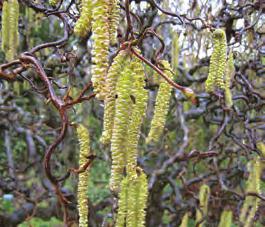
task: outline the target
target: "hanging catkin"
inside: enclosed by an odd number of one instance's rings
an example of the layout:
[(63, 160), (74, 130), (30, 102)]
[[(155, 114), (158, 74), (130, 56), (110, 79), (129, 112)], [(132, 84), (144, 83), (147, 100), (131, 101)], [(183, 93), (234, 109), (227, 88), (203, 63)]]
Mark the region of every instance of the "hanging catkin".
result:
[(206, 81), (205, 86), (207, 92), (213, 92), (215, 88), (216, 87), (217, 87), (223, 90), (225, 89), (225, 82), (224, 78), (226, 63), (226, 53), (227, 51), (226, 36), (225, 32), (221, 29), (216, 29), (213, 33), (213, 39), (214, 49), (211, 57), (210, 60), (209, 72), (208, 77)]
[(232, 216), (232, 211), (226, 210), (224, 210), (221, 215), (221, 217), (218, 227), (231, 227), (232, 223), (232, 219), (233, 215)]
[(177, 32), (175, 31), (173, 31), (172, 34), (172, 39), (171, 56), (171, 62), (172, 70), (173, 70), (175, 74), (175, 79), (177, 76), (178, 67), (179, 57), (179, 37)]
[[(146, 214), (145, 210), (147, 201), (148, 193), (147, 187), (148, 187), (146, 175), (144, 173), (140, 168), (137, 168), (137, 175), (135, 176), (130, 173), (129, 173), (128, 177), (129, 177), (130, 184), (128, 188), (128, 204), (127, 217), (127, 221), (126, 226), (129, 227), (144, 227), (145, 225), (145, 218)], [(131, 175), (131, 180), (130, 178)]]
[[(163, 132), (167, 114), (168, 112), (172, 88), (167, 82), (163, 80), (160, 84), (156, 99), (154, 115), (151, 123), (151, 127), (150, 131), (146, 140), (147, 143), (150, 143), (151, 141), (158, 142)], [(173, 77), (172, 73), (170, 71), (170, 64), (166, 61), (161, 61), (162, 68), (164, 68), (164, 70), (163, 70), (168, 77), (172, 79)]]
[(127, 209), (128, 205), (128, 193), (129, 181), (128, 177), (124, 177), (121, 182), (121, 189), (119, 193), (118, 210), (117, 219), (116, 217), (116, 222), (115, 226), (118, 227), (124, 227), (124, 223), (126, 222)]
[(110, 187), (112, 191), (119, 191), (119, 185), (122, 179), (123, 175), (125, 171), (126, 163), (127, 136), (128, 132), (128, 118), (129, 120), (131, 115), (132, 109), (132, 100), (130, 95), (132, 91), (132, 75), (130, 65), (130, 60), (124, 62), (125, 67), (124, 67), (122, 72), (121, 72), (117, 82), (116, 89), (115, 114), (111, 142), (112, 166), (111, 172)]
[[(147, 91), (144, 89), (145, 85), (145, 78), (143, 65), (138, 59), (133, 56), (129, 56), (125, 50), (119, 53), (113, 65), (110, 69), (108, 76), (108, 83), (111, 88), (115, 87), (116, 83), (116, 91), (115, 89), (107, 96), (106, 101), (110, 98), (111, 100), (109, 112), (105, 111), (106, 118), (108, 126), (109, 132), (105, 131), (106, 127), (104, 128), (103, 139), (106, 139), (106, 133), (111, 139), (112, 165), (110, 188), (114, 191), (118, 191), (120, 182), (125, 172), (128, 172), (127, 166), (130, 165), (135, 167), (137, 163), (137, 148), (140, 132), (142, 122), (146, 107), (147, 99)], [(114, 115), (114, 122), (111, 137), (111, 125), (113, 117), (113, 109), (115, 109)], [(119, 75), (117, 80), (117, 70), (121, 70)], [(116, 98), (114, 106), (114, 98)]]
[(109, 69), (106, 80), (106, 86), (107, 94), (105, 98), (104, 107), (104, 114), (103, 131), (101, 139), (101, 143), (105, 144), (109, 143), (111, 139), (114, 121), (115, 112), (116, 88), (117, 81), (121, 72), (122, 72), (128, 57), (127, 50), (123, 50), (119, 52), (119, 53), (115, 58), (110, 68)]
[(131, 62), (130, 67), (132, 74), (132, 79), (133, 77), (132, 83), (133, 89), (132, 87), (131, 99), (133, 99), (131, 117), (129, 123), (128, 134), (128, 138), (126, 154), (126, 164), (129, 165), (136, 166), (137, 162), (137, 158), (138, 150), (137, 148), (140, 135), (140, 131), (142, 123), (143, 118), (145, 114), (148, 96), (147, 90), (144, 89), (145, 85), (145, 80), (144, 82), (145, 77), (144, 70), (142, 63), (140, 60), (134, 57)]
[[(260, 200), (258, 197), (254, 196), (247, 196), (245, 199), (240, 215), (239, 219), (241, 223), (242, 223), (244, 227), (251, 227), (252, 225), (253, 220), (256, 213), (260, 204)], [(249, 170), (250, 172), (249, 177), (247, 182), (247, 186), (246, 193), (250, 192), (260, 194), (261, 190), (260, 187), (261, 179), (260, 181), (262, 169), (261, 166), (262, 164), (260, 158), (256, 158), (251, 164), (250, 162)]]
[(260, 152), (261, 152), (262, 158), (265, 158), (265, 143), (261, 141), (258, 141), (256, 145)]
[(9, 0), (9, 9), (10, 7), (9, 13), (10, 19), (10, 23), (9, 30), (10, 28), (9, 45), (9, 49), (7, 57), (7, 60), (11, 60), (14, 59), (14, 58), (17, 53), (17, 49), (19, 45), (19, 35), (18, 30), (19, 12), (19, 5), (17, 0)]
[(2, 49), (3, 51), (7, 51), (9, 47), (9, 5), (8, 1), (4, 1), (3, 3), (2, 14)]
[(118, 0), (110, 0), (109, 3), (109, 28), (110, 44), (114, 45), (117, 41), (117, 30), (120, 17), (120, 9), (119, 5), (120, 1)]
[[(82, 227), (87, 227), (88, 225), (88, 198), (87, 194), (88, 182), (88, 175), (89, 177), (88, 171), (84, 171), (86, 172), (79, 173), (78, 190), (77, 198), (78, 202), (79, 220), (79, 226)], [(79, 142), (80, 146), (79, 159), (79, 167), (81, 167), (87, 162), (87, 158), (90, 154), (90, 142), (89, 135), (88, 131), (85, 126), (81, 125), (78, 125), (77, 130), (77, 135)]]
[(108, 66), (108, 56), (109, 42), (110, 44), (109, 37), (109, 23), (108, 16), (109, 18), (108, 9), (108, 0), (96, 0), (93, 2), (92, 19), (93, 17), (92, 26), (92, 33), (93, 46), (92, 53), (92, 63), (93, 61), (92, 70), (92, 81), (95, 93), (97, 98), (104, 101), (106, 94), (106, 89), (105, 84)]
[(56, 6), (60, 1), (61, 0), (49, 0), (49, 4), (52, 6)]
[(139, 168), (137, 168), (137, 174), (134, 167), (128, 172), (130, 172), (122, 181), (121, 186), (121, 190), (119, 194), (119, 207), (116, 222), (116, 227), (145, 227), (145, 219), (146, 213), (145, 211), (147, 203), (148, 191), (148, 184), (146, 176), (144, 172)]
[[(208, 185), (204, 184), (200, 187), (199, 196), (199, 205), (200, 209), (197, 209), (196, 212), (196, 221), (197, 223), (201, 221), (204, 217), (205, 216), (207, 216), (208, 210), (208, 202), (210, 194), (210, 189)], [(199, 223), (199, 227), (202, 227), (204, 225), (205, 221), (203, 221), (200, 225)]]
[(180, 227), (188, 227), (189, 214), (187, 213), (186, 212), (182, 219)]
[(75, 34), (82, 37), (86, 36), (91, 29), (92, 15), (92, 1), (94, 0), (82, 0), (81, 5), (81, 11), (80, 16), (74, 28), (74, 30)]
[(2, 24), (2, 48), (6, 55), (6, 58), (8, 61), (13, 60), (17, 52), (18, 47), (19, 43), (18, 22), (19, 20), (19, 5), (17, 0), (11, 0), (7, 1), (4, 1), (3, 5)]
[(225, 82), (225, 102), (227, 107), (231, 108), (231, 107), (233, 104), (232, 96), (230, 87), (231, 85), (231, 80), (233, 77), (235, 73), (234, 61), (233, 57), (233, 53), (231, 52), (230, 51), (226, 65)]

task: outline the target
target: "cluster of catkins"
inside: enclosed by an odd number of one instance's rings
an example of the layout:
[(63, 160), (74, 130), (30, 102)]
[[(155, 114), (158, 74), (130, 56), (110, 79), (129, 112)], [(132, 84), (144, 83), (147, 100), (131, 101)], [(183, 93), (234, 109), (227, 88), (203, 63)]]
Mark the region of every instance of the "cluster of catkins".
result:
[[(207, 184), (203, 184), (200, 186), (199, 195), (199, 200), (198, 207), (196, 210), (196, 226), (201, 227), (207, 226), (206, 225), (206, 221), (208, 213), (208, 206), (210, 195), (211, 194), (209, 186)], [(221, 215), (220, 220), (218, 227), (231, 227), (232, 221), (232, 211), (230, 210), (224, 209)], [(184, 214), (184, 215), (181, 222), (180, 227), (188, 227), (189, 225), (189, 212), (188, 212)]]
[[(261, 184), (262, 164), (263, 166), (262, 159), (259, 157), (253, 160), (248, 163), (249, 171), (249, 175), (248, 179), (247, 184), (246, 194), (251, 192), (252, 193), (261, 194)], [(246, 227), (250, 227), (252, 226), (255, 215), (258, 210), (260, 203), (260, 198), (253, 196), (246, 196), (245, 200), (241, 209), (239, 219), (240, 223)], [(208, 204), (210, 196), (210, 189), (208, 185), (204, 184), (200, 186), (199, 197), (199, 207), (196, 211), (196, 223), (199, 223), (199, 227), (204, 227), (207, 219), (208, 211)], [(233, 215), (232, 210), (224, 209), (221, 215), (220, 220), (218, 227), (232, 227)], [(188, 227), (189, 212), (184, 214), (180, 227)], [(265, 147), (264, 143), (259, 143), (257, 147), (262, 151)], [(264, 146), (263, 148), (260, 146)]]
[[(110, 186), (111, 190), (115, 192), (119, 192), (119, 210), (116, 225), (117, 226), (143, 226), (145, 213), (144, 211), (147, 197), (147, 180), (145, 174), (137, 165), (138, 143), (142, 121), (145, 114), (146, 105), (148, 96), (147, 90), (144, 89), (145, 85), (145, 78), (144, 69), (141, 61), (132, 55), (129, 50), (121, 50), (115, 58), (108, 72), (106, 83), (107, 94), (105, 98), (104, 109), (104, 126), (101, 142), (105, 144), (111, 143), (112, 164)], [(129, 217), (136, 217), (132, 221)], [(137, 221), (137, 225), (131, 224)]]
[(2, 18), (2, 49), (6, 54), (6, 58), (8, 61), (13, 60), (17, 52), (19, 41), (18, 25), (19, 19), (19, 4), (17, 0), (7, 0), (3, 1)]
[[(256, 159), (248, 163), (249, 165), (249, 177), (248, 177), (246, 193), (250, 192), (260, 194), (261, 192), (261, 183), (262, 165), (263, 165), (262, 161), (260, 157), (257, 157)], [(256, 213), (260, 204), (260, 198), (259, 198), (255, 196), (247, 196), (241, 209), (240, 217), (239, 218), (240, 222), (244, 224), (244, 227), (251, 227)]]
[[(137, 166), (138, 144), (141, 127), (145, 113), (148, 97), (148, 93), (145, 88), (145, 75), (143, 63), (128, 48), (120, 51), (109, 68), (106, 80), (106, 87), (107, 93), (104, 103), (104, 116), (103, 133), (100, 141), (104, 144), (110, 143), (112, 158), (112, 163), (110, 187), (113, 192), (119, 192), (119, 208), (116, 226), (144, 226), (145, 208), (147, 197), (147, 180), (144, 172)], [(166, 117), (168, 110), (171, 91), (171, 87), (166, 82), (161, 81), (156, 100), (155, 111), (147, 141), (158, 141), (163, 131)], [(160, 66), (171, 79), (170, 64), (166, 61), (160, 61)], [(139, 53), (140, 51), (134, 48), (134, 51)]]
[(142, 171), (140, 168), (135, 171), (128, 171), (131, 173), (124, 177), (121, 183), (121, 187), (119, 195), (119, 201), (118, 206), (119, 204), (118, 212), (116, 220), (116, 227), (143, 227), (145, 224), (145, 211), (147, 199), (147, 187), (148, 187), (146, 175)]
[[(93, 48), (92, 51), (92, 82), (97, 99), (104, 100), (104, 116), (103, 131), (101, 139), (101, 144), (110, 144), (112, 159), (112, 163), (110, 185), (110, 189), (119, 195), (119, 205), (118, 214), (116, 220), (116, 226), (144, 226), (145, 218), (145, 211), (148, 193), (147, 184), (147, 177), (141, 168), (137, 166), (138, 144), (142, 122), (144, 117), (148, 99), (148, 93), (145, 87), (145, 75), (143, 63), (132, 52), (129, 47), (120, 50), (109, 67), (108, 60), (109, 47), (116, 42), (116, 33), (119, 20), (119, 12), (118, 1), (97, 0), (91, 1), (87, 0), (83, 0), (80, 17), (75, 26), (74, 32), (80, 36), (85, 36), (90, 31), (92, 31)], [(168, 109), (172, 88), (164, 81), (161, 80), (156, 100), (155, 109), (147, 142), (157, 142), (162, 134)], [(172, 75), (169, 63), (166, 61), (159, 61), (159, 66), (168, 77), (172, 79)], [(135, 47), (134, 51), (140, 53)]]
[(119, 0), (83, 0), (81, 4), (81, 13), (80, 17), (77, 22), (74, 29), (74, 33), (82, 37), (87, 35), (91, 30), (92, 32), (93, 47), (92, 52), (92, 80), (94, 89), (97, 99), (104, 100), (107, 92), (105, 85), (106, 83), (106, 77), (108, 69), (109, 63), (109, 48), (111, 44), (115, 44), (117, 35), (116, 34), (119, 21), (119, 16), (120, 12), (119, 7)]
[(225, 31), (221, 29), (216, 29), (213, 33), (213, 39), (214, 49), (210, 59), (210, 64), (208, 77), (205, 84), (206, 91), (210, 93), (214, 91), (217, 88), (224, 91), (225, 95), (225, 100), (226, 106), (230, 108), (233, 104), (232, 100), (232, 96), (230, 88), (231, 79), (235, 72), (232, 51), (228, 56), (227, 60), (227, 44)]

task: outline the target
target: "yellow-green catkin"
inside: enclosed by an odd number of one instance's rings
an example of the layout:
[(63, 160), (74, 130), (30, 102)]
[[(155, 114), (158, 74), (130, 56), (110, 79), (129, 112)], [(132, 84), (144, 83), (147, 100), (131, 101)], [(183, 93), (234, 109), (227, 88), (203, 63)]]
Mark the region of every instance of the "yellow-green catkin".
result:
[(182, 219), (180, 227), (188, 227), (188, 224), (189, 214), (187, 213), (186, 212)]
[[(116, 227), (145, 227), (145, 218), (146, 214), (145, 210), (147, 205), (148, 191), (148, 185), (147, 178), (144, 172), (138, 167), (137, 174), (130, 171), (130, 174), (125, 177), (122, 181), (121, 186), (121, 190), (119, 194), (119, 206), (118, 213), (116, 221)], [(135, 172), (135, 167), (134, 170)]]
[(26, 40), (29, 45), (29, 48), (31, 48), (32, 38), (31, 36), (33, 28), (34, 28), (34, 25), (33, 25), (35, 21), (34, 22), (34, 17), (35, 15), (34, 10), (28, 7), (26, 7), (25, 11), (25, 15), (27, 19), (26, 21), (27, 21), (26, 39)]
[(119, 53), (114, 59), (114, 60), (110, 68), (109, 68), (106, 80), (106, 87), (107, 93), (105, 98), (104, 107), (104, 113), (103, 130), (101, 139), (101, 143), (106, 144), (108, 144), (111, 140), (114, 121), (115, 111), (116, 89), (116, 87), (117, 81), (128, 59), (128, 55), (126, 50), (123, 50), (119, 52)]
[(126, 226), (129, 227), (144, 227), (145, 225), (145, 219), (146, 213), (145, 211), (147, 203), (148, 193), (148, 187), (147, 178), (144, 172), (138, 168), (139, 169), (137, 175), (137, 177), (133, 179), (130, 180), (131, 184), (129, 188), (128, 189), (128, 208), (127, 221)]
[(23, 81), (22, 87), (24, 91), (31, 89), (30, 88), (30, 83), (27, 81)]
[(146, 174), (142, 171), (140, 175), (139, 177), (138, 175), (137, 190), (136, 197), (138, 198), (136, 207), (138, 214), (136, 218), (137, 221), (138, 219), (138, 227), (144, 227), (145, 225), (146, 212), (148, 197), (148, 180)]
[(146, 70), (148, 74), (149, 72), (150, 78), (148, 81), (152, 84), (155, 85), (159, 85), (160, 83), (163, 79), (164, 78), (160, 78), (162, 77), (152, 69), (152, 68), (148, 66), (147, 65)]
[[(210, 189), (208, 185), (204, 184), (200, 187), (199, 196), (199, 205), (200, 209), (197, 209), (196, 212), (196, 223), (197, 223), (202, 220), (206, 215), (207, 217), (208, 209), (208, 202), (210, 194)], [(205, 221), (204, 221), (198, 226), (201, 227), (204, 225)]]
[(109, 0), (109, 28), (110, 44), (113, 45), (117, 42), (117, 30), (119, 22), (120, 16), (120, 9), (119, 5), (120, 1), (118, 0)]
[[(86, 171), (79, 174), (78, 189), (77, 199), (78, 201), (79, 221), (79, 226), (82, 227), (87, 227), (88, 225), (88, 198), (87, 194), (88, 182), (88, 178), (89, 176), (88, 171)], [(79, 142), (80, 146), (79, 159), (79, 167), (81, 167), (87, 162), (87, 158), (90, 154), (90, 142), (88, 130), (87, 131), (86, 127), (80, 124), (77, 128), (77, 135)]]
[[(104, 128), (105, 132), (103, 139), (107, 139), (111, 138), (112, 166), (110, 188), (114, 191), (118, 191), (121, 180), (125, 172), (129, 171), (128, 166), (136, 167), (138, 150), (137, 148), (139, 139), (142, 122), (144, 116), (147, 103), (148, 95), (145, 89), (145, 76), (142, 62), (133, 56), (129, 56), (127, 52), (125, 51), (120, 53), (115, 61), (115, 65), (111, 68), (108, 76), (110, 89), (116, 86), (106, 99), (107, 102), (109, 97), (111, 100), (109, 110), (105, 109), (109, 126)], [(117, 69), (120, 75), (117, 80)], [(110, 132), (105, 131), (108, 128)]]
[(14, 81), (13, 86), (13, 90), (16, 95), (20, 95), (21, 93), (21, 85), (20, 87), (21, 83), (18, 81)]
[(17, 0), (11, 0), (7, 1), (4, 1), (3, 5), (2, 22), (2, 48), (6, 55), (6, 59), (9, 61), (14, 59), (15, 55), (16, 55), (19, 44), (18, 21), (19, 23), (19, 5)]
[[(151, 141), (155, 142), (158, 142), (163, 132), (167, 114), (169, 109), (169, 105), (171, 94), (172, 88), (167, 82), (163, 80), (160, 84), (156, 99), (155, 106), (154, 115), (151, 123), (151, 127), (150, 131), (146, 140), (147, 143), (150, 143)], [(173, 79), (173, 75), (170, 71), (170, 64), (166, 61), (162, 60), (164, 61), (161, 61), (161, 64), (164, 69), (165, 74), (170, 78)]]
[(132, 81), (132, 92), (131, 94), (132, 104), (131, 108), (132, 110), (129, 122), (128, 131), (128, 138), (126, 156), (126, 164), (129, 165), (136, 166), (137, 162), (138, 146), (138, 142), (139, 140), (141, 127), (147, 104), (148, 97), (148, 93), (146, 89), (144, 89), (145, 85), (145, 75), (143, 66), (142, 62), (138, 59), (134, 57), (131, 62), (130, 66), (129, 66), (131, 71), (133, 80)]
[(179, 57), (179, 37), (177, 32), (175, 31), (173, 31), (172, 34), (172, 39), (171, 56), (171, 62), (172, 70), (173, 70), (175, 74), (175, 79), (177, 76), (178, 69)]
[(93, 42), (92, 57), (92, 63), (93, 61), (92, 70), (92, 81), (94, 89), (96, 96), (99, 100), (104, 100), (106, 94), (106, 90), (105, 85), (108, 66), (108, 53), (110, 41), (109, 40), (109, 24), (108, 17), (109, 19), (108, 8), (108, 0), (96, 0), (93, 2), (92, 19), (93, 17), (92, 26), (92, 38)]
[[(250, 227), (252, 226), (254, 217), (258, 209), (260, 203), (260, 199), (258, 197), (254, 196), (246, 196), (243, 206), (241, 210), (239, 219), (242, 224), (246, 227)], [(258, 156), (251, 164), (250, 162), (249, 170), (250, 172), (249, 177), (247, 182), (247, 186), (246, 193), (250, 192), (260, 194), (261, 191), (260, 186), (260, 181), (262, 169), (261, 166), (261, 161), (259, 157)]]
[(127, 61), (125, 67), (121, 73), (118, 79), (116, 87), (115, 115), (111, 141), (112, 166), (111, 172), (110, 187), (111, 191), (118, 191), (121, 180), (125, 171), (126, 163), (127, 138), (128, 128), (128, 119), (130, 119), (132, 108), (132, 100), (130, 95), (132, 91), (132, 75), (130, 66), (130, 61)]
[(118, 227), (124, 227), (124, 223), (126, 222), (127, 209), (128, 205), (128, 190), (129, 182), (127, 177), (124, 177), (122, 181), (121, 182), (121, 189), (119, 195), (118, 208), (118, 212), (116, 220), (116, 222), (115, 226)]
[(9, 47), (9, 5), (8, 1), (3, 1), (2, 14), (2, 44), (1, 42), (2, 49), (3, 51), (7, 51)]
[(17, 50), (19, 45), (19, 35), (18, 31), (19, 15), (19, 4), (17, 0), (11, 0), (9, 1), (10, 7), (9, 13), (10, 19), (10, 24), (9, 28), (10, 30), (9, 45), (9, 49), (7, 57), (7, 60), (11, 60), (14, 59), (15, 55), (17, 54)]
[(221, 29), (216, 29), (213, 33), (213, 39), (214, 49), (211, 57), (210, 60), (209, 72), (208, 77), (206, 81), (205, 86), (207, 92), (212, 92), (214, 91), (216, 87), (221, 89), (224, 90), (225, 88), (225, 82), (224, 77), (226, 64), (226, 60), (227, 44), (225, 31)]
[(231, 107), (233, 104), (231, 89), (230, 88), (231, 84), (231, 80), (234, 76), (235, 72), (234, 61), (233, 54), (234, 53), (230, 52), (228, 58), (226, 66), (225, 81), (225, 103), (227, 107), (231, 108)]
[(260, 141), (258, 142), (257, 143), (257, 147), (261, 153), (263, 158), (265, 158), (265, 146), (264, 142)]
[(49, 0), (49, 4), (52, 6), (56, 6), (60, 1), (61, 0)]
[(36, 13), (32, 8), (27, 7), (26, 10), (27, 23), (26, 40), (28, 44), (29, 48), (29, 49), (35, 46), (36, 42), (36, 40), (33, 36), (32, 38), (32, 32), (38, 32), (40, 27), (42, 26), (42, 23), (40, 21), (42, 16), (44, 16), (40, 13)]
[(93, 7), (92, 1), (94, 0), (82, 0), (81, 5), (81, 11), (80, 16), (74, 28), (74, 33), (79, 36), (82, 37), (86, 36), (91, 29), (92, 17), (92, 5)]
[(231, 227), (232, 223), (232, 220), (233, 216), (232, 211), (228, 210), (224, 210), (221, 215), (221, 217), (218, 227)]

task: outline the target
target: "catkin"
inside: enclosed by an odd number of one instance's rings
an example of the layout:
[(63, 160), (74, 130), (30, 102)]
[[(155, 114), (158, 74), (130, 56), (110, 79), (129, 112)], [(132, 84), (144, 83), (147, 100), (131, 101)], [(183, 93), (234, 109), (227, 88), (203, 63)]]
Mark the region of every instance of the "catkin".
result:
[(105, 81), (107, 73), (108, 65), (108, 53), (109, 45), (110, 41), (109, 40), (108, 5), (108, 0), (95, 0), (93, 6), (92, 15), (93, 19), (92, 24), (92, 38), (93, 42), (92, 57), (92, 63), (93, 61), (92, 70), (92, 81), (95, 93), (97, 98), (103, 101), (106, 95)]
[[(258, 209), (260, 203), (260, 199), (258, 197), (252, 196), (247, 196), (244, 202), (243, 206), (241, 210), (240, 216), (239, 218), (240, 222), (244, 224), (244, 227), (248, 227), (252, 226), (252, 223), (255, 215)], [(259, 194), (260, 194), (261, 191), (260, 186), (260, 181), (262, 169), (261, 166), (261, 162), (260, 158), (258, 158), (252, 162), (250, 166), (250, 172), (249, 177), (247, 183), (247, 187), (246, 192), (253, 192)]]
[(92, 17), (92, 0), (82, 0), (81, 5), (81, 12), (80, 17), (77, 22), (74, 28), (74, 33), (79, 36), (82, 37), (86, 36), (91, 29)]
[(217, 87), (224, 90), (225, 89), (225, 85), (224, 76), (226, 64), (226, 54), (227, 50), (226, 35), (224, 31), (220, 29), (217, 29), (214, 34), (214, 38), (218, 40), (219, 43), (218, 44), (217, 48), (219, 56), (218, 57), (218, 66), (216, 74), (216, 81)]
[(3, 1), (2, 16), (2, 49), (3, 51), (7, 51), (9, 47), (9, 5), (8, 1)]
[(15, 94), (19, 96), (21, 93), (21, 85), (20, 87), (21, 83), (18, 81), (14, 81), (13, 86), (13, 90)]
[(188, 227), (188, 221), (189, 217), (188, 213), (185, 213), (185, 214), (182, 219), (180, 227)]
[(147, 203), (148, 193), (148, 184), (146, 176), (143, 171), (139, 167), (137, 170), (138, 173), (135, 172), (135, 168), (132, 168), (130, 172), (122, 181), (121, 186), (121, 190), (119, 194), (119, 206), (118, 213), (116, 221), (116, 227), (144, 227), (145, 223), (145, 219), (146, 213), (145, 211)]
[(93, 66), (92, 64), (92, 78), (91, 78), (96, 96), (100, 100), (104, 100), (107, 94), (106, 81), (107, 72), (108, 68), (108, 54), (110, 43), (116, 43), (116, 34), (119, 21), (119, 0), (83, 0), (82, 5), (81, 15), (79, 19), (76, 24), (74, 31), (77, 35), (81, 36), (85, 36), (89, 32), (92, 26), (92, 38), (93, 42), (92, 57)]
[[(165, 81), (161, 81), (157, 95), (155, 105), (155, 109), (153, 118), (151, 123), (151, 127), (150, 131), (146, 140), (147, 143), (150, 143), (151, 141), (158, 142), (163, 132), (167, 114), (169, 109), (169, 104), (171, 95), (172, 87)], [(163, 66), (165, 74), (170, 78), (172, 79), (173, 77), (170, 71), (170, 64), (166, 61), (161, 61), (161, 65)]]
[[(87, 227), (88, 225), (88, 198), (87, 194), (88, 182), (88, 175), (89, 177), (88, 171), (86, 171), (79, 174), (78, 189), (77, 199), (78, 201), (79, 221), (79, 226), (82, 227)], [(82, 125), (78, 125), (77, 130), (77, 135), (79, 142), (80, 146), (79, 159), (79, 167), (81, 167), (87, 162), (87, 158), (90, 154), (90, 142), (88, 130)]]
[(172, 34), (172, 39), (171, 56), (171, 62), (172, 70), (174, 71), (175, 75), (176, 78), (177, 76), (178, 67), (179, 57), (179, 40), (178, 33), (175, 31), (173, 31)]
[(138, 151), (137, 149), (140, 133), (141, 126), (146, 107), (147, 99), (147, 91), (144, 89), (145, 85), (145, 78), (144, 69), (141, 61), (134, 57), (128, 55), (127, 51), (122, 51), (118, 55), (109, 71), (108, 78), (108, 90), (110, 91), (106, 97), (105, 121), (103, 135), (103, 141), (111, 138), (112, 166), (110, 188), (114, 191), (119, 191), (119, 184), (125, 172), (129, 173), (127, 166), (131, 166), (135, 168), (137, 163), (137, 155)]
[(112, 133), (114, 121), (115, 112), (116, 88), (117, 81), (127, 61), (128, 55), (126, 50), (123, 50), (119, 52), (119, 53), (115, 58), (110, 68), (109, 68), (106, 80), (106, 86), (107, 94), (105, 98), (104, 107), (104, 113), (103, 130), (101, 140), (102, 143), (105, 144), (109, 143), (112, 137)]
[(262, 155), (263, 158), (265, 158), (265, 143), (261, 141), (259, 141), (259, 143), (258, 141), (256, 145), (257, 147), (260, 151)]
[(10, 0), (8, 1), (4, 1), (3, 5), (2, 24), (2, 48), (3, 50), (6, 54), (6, 58), (8, 61), (13, 60), (17, 52), (17, 50), (19, 43), (18, 23), (19, 19), (19, 5), (17, 0)]
[(136, 195), (138, 198), (137, 203), (136, 210), (138, 213), (136, 220), (138, 220), (138, 227), (142, 227), (145, 226), (145, 221), (147, 204), (148, 196), (148, 182), (146, 174), (142, 171), (140, 175), (139, 177), (138, 175), (137, 189), (138, 193), (137, 191)]
[(226, 64), (226, 53), (227, 51), (226, 36), (225, 32), (221, 29), (216, 29), (213, 33), (213, 39), (214, 49), (211, 57), (210, 60), (209, 72), (208, 77), (205, 84), (206, 90), (208, 92), (213, 92), (215, 88), (216, 87), (217, 87), (223, 90), (225, 89), (225, 83), (224, 76)]
[(127, 207), (126, 214), (126, 221), (125, 226), (128, 227), (132, 227), (130, 226), (137, 227), (136, 212), (135, 213), (137, 194), (136, 196), (137, 184), (137, 175), (135, 171), (135, 168), (129, 168), (133, 166), (128, 166), (127, 170), (128, 170), (127, 176), (129, 184), (128, 185), (127, 191), (128, 191)]
[[(206, 216), (208, 212), (208, 202), (210, 194), (210, 189), (208, 185), (204, 184), (200, 187), (199, 196), (199, 203), (200, 209), (197, 209), (196, 214), (196, 221), (197, 223), (202, 220), (203, 216)], [(200, 225), (199, 223), (199, 227), (202, 227), (204, 225), (205, 221), (203, 221)]]
[(118, 0), (109, 0), (109, 28), (110, 44), (113, 45), (117, 42), (117, 30), (120, 17), (120, 9), (119, 5), (120, 1)]
[(61, 0), (49, 0), (49, 4), (52, 6), (56, 6), (60, 1)]
[(124, 223), (126, 222), (127, 209), (128, 205), (128, 190), (129, 182), (127, 177), (125, 177), (121, 182), (121, 189), (119, 195), (118, 208), (118, 212), (116, 220), (116, 227), (124, 227)]
[(221, 217), (218, 227), (231, 227), (232, 223), (232, 219), (233, 215), (232, 216), (232, 211), (226, 210), (224, 210), (221, 215)]
[(227, 107), (231, 108), (231, 107), (233, 104), (232, 96), (230, 87), (231, 85), (231, 77), (232, 79), (235, 73), (234, 61), (233, 57), (233, 53), (231, 51), (228, 57), (225, 76), (225, 102)]
[(126, 65), (118, 79), (116, 87), (116, 92), (115, 113), (111, 142), (112, 165), (111, 174), (110, 187), (112, 191), (119, 191), (119, 185), (123, 176), (125, 170), (126, 164), (126, 154), (127, 142), (128, 124), (128, 120), (130, 117), (132, 109), (132, 100), (130, 95), (132, 90), (132, 77), (131, 70), (129, 66), (130, 62), (126, 63)]
[(17, 52), (17, 49), (19, 45), (19, 35), (18, 31), (19, 13), (19, 4), (17, 0), (10, 0), (10, 9), (9, 13), (10, 19), (10, 25), (9, 30), (10, 28), (9, 46), (9, 50), (7, 58), (7, 60), (13, 60)]
[(138, 150), (137, 148), (140, 135), (140, 131), (142, 123), (146, 108), (148, 96), (147, 90), (144, 89), (145, 85), (144, 77), (145, 79), (144, 69), (141, 61), (137, 58), (133, 58), (132, 63), (131, 61), (130, 67), (132, 74), (133, 79), (132, 83), (133, 87), (132, 90), (131, 99), (133, 99), (131, 117), (129, 122), (128, 133), (128, 138), (126, 156), (126, 161), (128, 165), (136, 166), (137, 162), (137, 158)]
[(147, 188), (148, 188), (147, 180), (146, 176), (143, 171), (138, 168), (140, 173), (137, 174), (137, 177), (131, 180), (131, 184), (129, 188), (128, 187), (129, 193), (128, 192), (129, 203), (128, 216), (127, 225), (125, 226), (132, 227), (144, 227), (145, 225), (145, 219), (146, 213), (145, 211), (147, 202), (148, 192)]

